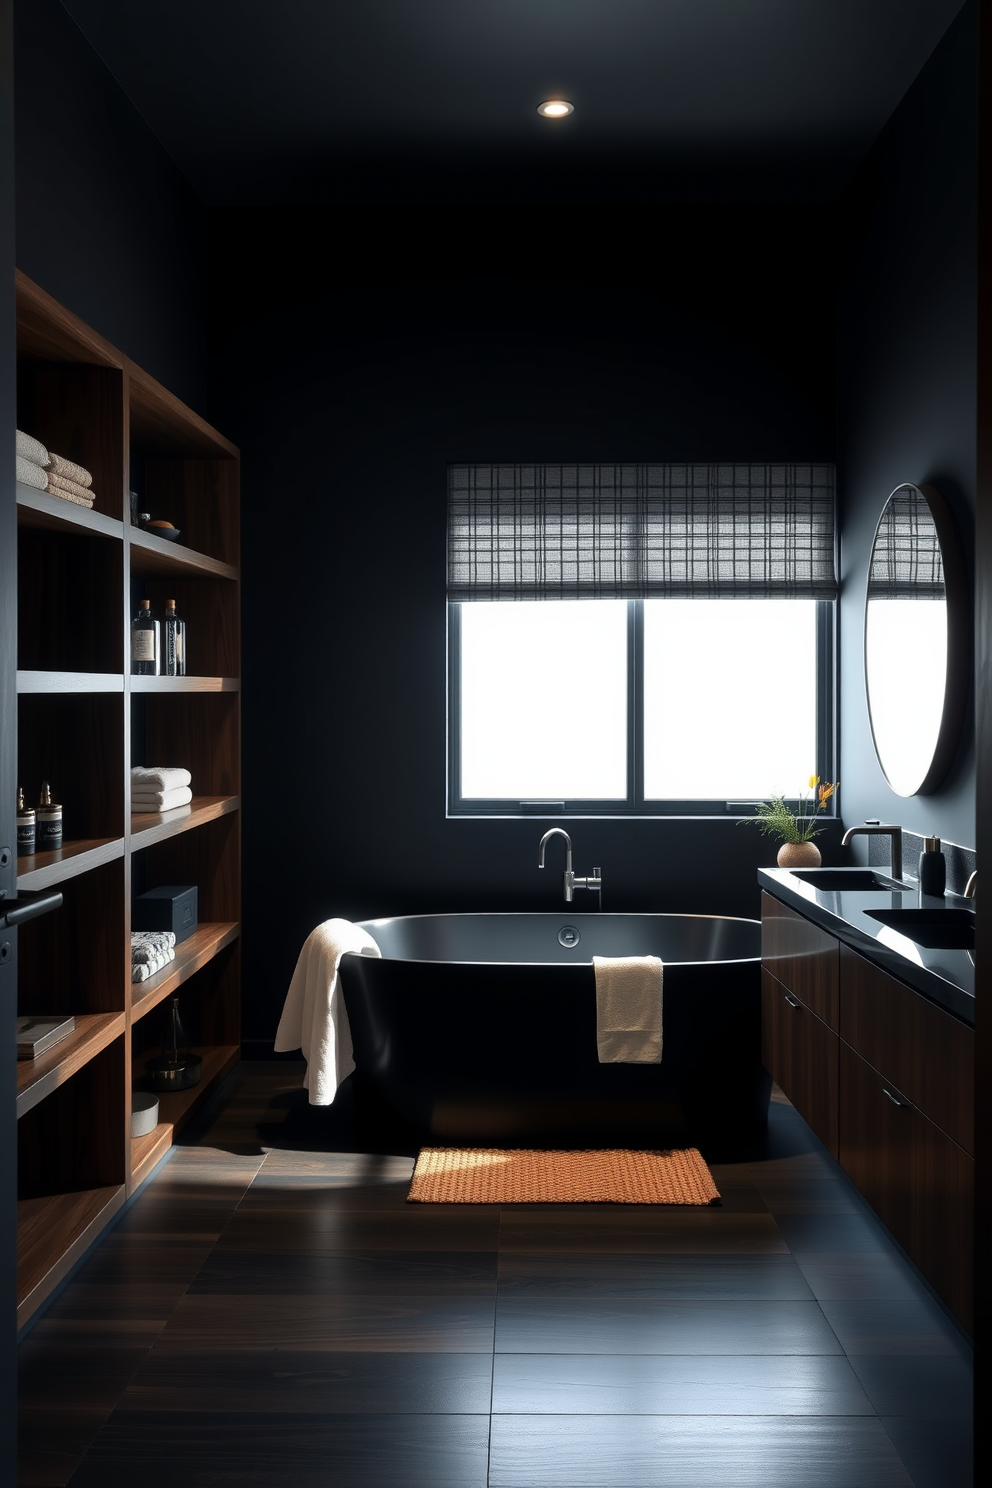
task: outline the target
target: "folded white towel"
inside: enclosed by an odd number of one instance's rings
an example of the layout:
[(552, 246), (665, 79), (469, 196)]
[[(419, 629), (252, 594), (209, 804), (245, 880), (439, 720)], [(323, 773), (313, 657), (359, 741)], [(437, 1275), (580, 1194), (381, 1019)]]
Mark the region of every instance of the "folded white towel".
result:
[(15, 441), (16, 455), (22, 457), (44, 469), (48, 468), (50, 457), (48, 450), (41, 442), (20, 430), (16, 430)]
[(661, 960), (655, 956), (611, 958), (593, 957), (596, 985), (598, 1058), (600, 1063), (610, 1062), (656, 1064), (661, 1062), (663, 1037), (662, 1023), (663, 967)]
[(84, 467), (53, 452), (48, 452), (49, 472), (58, 478), (66, 480), (84, 488), (91, 487), (93, 479), (92, 474)]
[(162, 792), (146, 792), (132, 795), (131, 809), (133, 813), (154, 813), (163, 812), (187, 805), (192, 801), (192, 793), (189, 787), (185, 786)]
[(192, 776), (189, 770), (179, 767), (131, 767), (130, 774), (132, 791), (149, 793), (167, 791), (180, 787), (191, 785)]
[(19, 453), (16, 457), (16, 480), (26, 485), (43, 491), (47, 489), (47, 474), (39, 465)]
[(311, 1105), (330, 1105), (340, 1084), (355, 1068), (351, 1038), (338, 970), (341, 957), (349, 951), (377, 957), (381, 954), (373, 939), (361, 928), (344, 919), (330, 919), (317, 927), (305, 941), (287, 994), (274, 1045), (277, 1053), (301, 1048), (308, 1065), (304, 1083)]

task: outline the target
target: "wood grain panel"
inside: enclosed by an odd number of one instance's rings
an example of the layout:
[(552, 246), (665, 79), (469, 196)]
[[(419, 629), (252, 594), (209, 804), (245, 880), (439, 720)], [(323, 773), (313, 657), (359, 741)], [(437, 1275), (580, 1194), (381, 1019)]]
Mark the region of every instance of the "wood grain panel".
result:
[(841, 1098), (839, 1160), (872, 1207), (962, 1323), (970, 1329), (972, 1310), (972, 1230), (974, 1165), (972, 1159), (929, 1121), (893, 1083), (889, 1082), (842, 1041), (840, 1051)]
[(92, 366), (30, 363), (18, 367), (18, 426), (41, 441), (48, 449), (88, 469), (93, 477), (94, 511), (122, 520), (126, 509), (123, 457), (123, 376), (118, 370)]
[(823, 1144), (836, 1158), (838, 1149), (838, 1037), (763, 966), (762, 971), (762, 1050), (766, 1067)]
[(238, 449), (214, 429), (203, 419), (149, 374), (131, 362), (127, 360), (129, 414), (132, 442), (135, 453), (142, 454), (149, 452), (206, 456), (237, 457)]
[(923, 1113), (968, 1153), (974, 1153), (974, 1030), (847, 947), (840, 948), (840, 1030), (842, 1038), (882, 1075), (893, 1081)]
[(762, 895), (762, 959), (776, 978), (833, 1030), (837, 1031), (839, 1024), (838, 999), (838, 941), (764, 891)]
[(18, 666), (20, 670), (123, 673), (123, 638), (120, 618), (123, 595), (123, 544), (107, 541), (104, 537), (21, 528), (18, 540)]
[(175, 991), (236, 939), (240, 932), (240, 926), (237, 922), (223, 923), (200, 922), (194, 934), (176, 948), (176, 959), (160, 972), (143, 983), (133, 984), (131, 988), (132, 1019), (136, 1021), (144, 1016), (166, 997)]
[(22, 1326), (76, 1262), (124, 1202), (126, 1189), (122, 1184), (73, 1191), (18, 1201), (18, 1326)]
[(235, 460), (159, 459), (147, 458), (144, 467), (146, 509), (154, 516), (169, 519), (181, 532), (186, 546), (236, 568), (240, 561), (240, 527), (238, 513), (238, 469)]
[[(240, 780), (239, 698), (237, 694), (149, 694), (144, 698), (147, 760), (165, 761), (171, 766), (183, 766), (191, 771), (193, 792), (223, 796), (238, 796)], [(234, 914), (211, 914), (211, 918), (237, 918)]]
[(125, 866), (122, 857), (112, 862), (62, 884), (63, 904), (55, 913), (26, 923), (20, 928), (18, 995), (18, 1013), (27, 1015), (123, 1012), (129, 965), (125, 903)]
[(219, 817), (239, 810), (239, 798), (235, 796), (216, 796), (196, 795), (188, 806), (161, 813), (135, 813), (131, 815), (132, 851), (138, 851), (155, 843), (197, 828)]
[(16, 276), (17, 353), (19, 362), (76, 362), (122, 368), (125, 359), (108, 342), (18, 269)]
[(43, 1054), (33, 1059), (17, 1060), (17, 1114), (19, 1118), (63, 1084), (101, 1050), (124, 1032), (124, 1014), (75, 1015), (76, 1026), (71, 1034)]
[(46, 1098), (23, 1116), (18, 1125), (18, 1168), (19, 1198), (34, 1198), (122, 1184), (126, 1174), (124, 1078), (124, 1037), (118, 1037)]
[(26, 801), (36, 804), (42, 780), (50, 782), (54, 799), (63, 804), (63, 828), (66, 839), (112, 839), (124, 836), (123, 694), (63, 694), (23, 694), (18, 701), (18, 781), (24, 786)]
[(51, 887), (123, 856), (124, 844), (123, 838), (98, 838), (92, 839), (65, 840), (61, 849), (18, 857), (17, 885), (19, 889), (38, 890)]
[(216, 818), (200, 828), (168, 839), (148, 848), (145, 861), (148, 884), (195, 884), (198, 889), (199, 914), (204, 922), (233, 922), (240, 919), (240, 812)]
[(216, 580), (200, 580), (170, 577), (163, 579), (146, 580), (144, 596), (151, 600), (153, 611), (163, 615), (168, 598), (176, 599), (179, 616), (185, 620), (187, 629), (187, 671), (190, 676), (236, 678), (240, 676), (241, 662), (239, 640), (239, 590), (237, 584)]
[(17, 518), (19, 528), (92, 535), (96, 534), (120, 542), (123, 538), (124, 527), (120, 519), (106, 516), (94, 509), (84, 508), (48, 493), (18, 482), (16, 486)]

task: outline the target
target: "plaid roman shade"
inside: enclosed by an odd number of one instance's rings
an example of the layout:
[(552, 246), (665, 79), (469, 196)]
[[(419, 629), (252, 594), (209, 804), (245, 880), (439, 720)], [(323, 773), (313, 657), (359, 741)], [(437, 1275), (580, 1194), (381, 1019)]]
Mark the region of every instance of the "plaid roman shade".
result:
[(924, 493), (915, 486), (906, 485), (893, 492), (880, 518), (872, 551), (867, 597), (872, 600), (945, 600), (945, 592), (942, 556), (935, 523)]
[(676, 597), (727, 598), (832, 598), (836, 596), (834, 466), (826, 464), (462, 464), (449, 466), (447, 594), (450, 601)]

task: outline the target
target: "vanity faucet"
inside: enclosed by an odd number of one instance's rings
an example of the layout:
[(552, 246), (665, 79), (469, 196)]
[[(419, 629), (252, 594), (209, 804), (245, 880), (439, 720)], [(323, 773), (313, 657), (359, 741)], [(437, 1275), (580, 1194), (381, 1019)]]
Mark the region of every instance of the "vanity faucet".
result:
[(601, 893), (602, 884), (600, 867), (594, 867), (592, 875), (587, 877), (578, 877), (574, 874), (572, 866), (572, 847), (570, 837), (564, 829), (555, 827), (548, 830), (541, 839), (539, 846), (539, 860), (538, 865), (541, 870), (545, 867), (545, 853), (546, 845), (553, 836), (560, 836), (565, 840), (566, 858), (563, 882), (565, 902), (572, 903), (574, 889), (587, 889)]
[(891, 838), (890, 870), (891, 876), (898, 881), (902, 882), (902, 827), (899, 825), (883, 823), (877, 820), (868, 820), (865, 824), (849, 828), (843, 836), (841, 845), (846, 846), (853, 837), (860, 835), (887, 835)]

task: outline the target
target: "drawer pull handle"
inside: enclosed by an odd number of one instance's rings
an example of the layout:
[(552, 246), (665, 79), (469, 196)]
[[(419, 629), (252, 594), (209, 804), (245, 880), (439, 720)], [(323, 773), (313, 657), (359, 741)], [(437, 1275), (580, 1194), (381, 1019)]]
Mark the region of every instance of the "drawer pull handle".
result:
[(909, 1105), (906, 1101), (899, 1099), (888, 1090), (887, 1088), (883, 1087), (883, 1093), (893, 1105), (901, 1108)]
[(784, 994), (785, 1000), (789, 1005), (789, 1006), (795, 1010), (799, 1009), (801, 1005), (799, 1001), (794, 998), (787, 993)]

